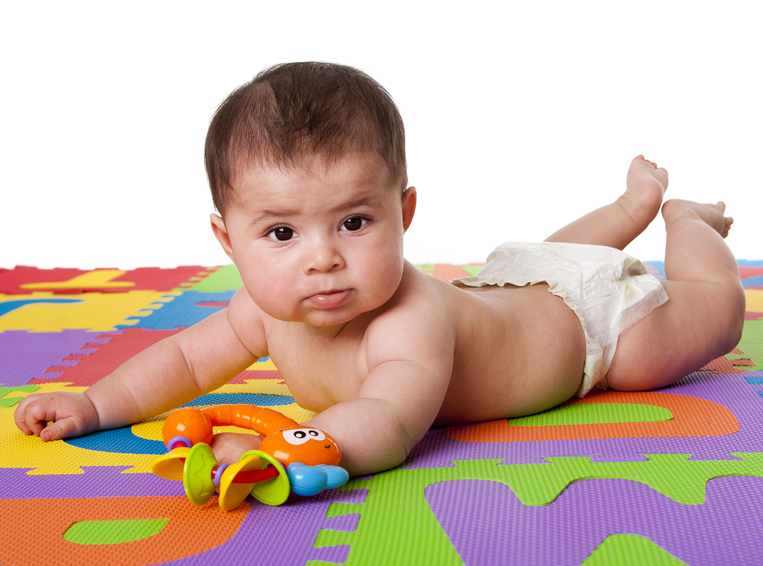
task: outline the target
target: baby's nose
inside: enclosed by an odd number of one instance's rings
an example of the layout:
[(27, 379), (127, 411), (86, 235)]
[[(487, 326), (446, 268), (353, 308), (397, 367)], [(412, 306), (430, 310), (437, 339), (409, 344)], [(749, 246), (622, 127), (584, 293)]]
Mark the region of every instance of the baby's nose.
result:
[(308, 274), (312, 272), (318, 272), (323, 273), (343, 268), (344, 262), (342, 255), (336, 247), (327, 242), (321, 242), (311, 247), (309, 251), (305, 263), (305, 272)]

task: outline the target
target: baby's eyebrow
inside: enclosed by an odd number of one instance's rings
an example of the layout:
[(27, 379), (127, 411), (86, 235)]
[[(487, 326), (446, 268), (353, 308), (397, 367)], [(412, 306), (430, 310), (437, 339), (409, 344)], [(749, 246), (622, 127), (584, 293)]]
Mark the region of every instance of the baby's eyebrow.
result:
[(363, 207), (365, 206), (370, 207), (380, 207), (380, 202), (376, 200), (366, 197), (362, 197), (355, 200), (345, 203), (339, 205), (330, 210), (333, 212), (338, 212), (349, 209)]
[[(366, 197), (363, 197), (344, 203), (338, 205), (329, 210), (330, 213), (336, 213), (355, 208), (366, 207), (377, 207), (381, 206), (379, 201)], [(265, 210), (256, 215), (250, 224), (255, 225), (260, 222), (273, 218), (284, 218), (300, 214), (299, 210), (284, 209), (286, 210)]]

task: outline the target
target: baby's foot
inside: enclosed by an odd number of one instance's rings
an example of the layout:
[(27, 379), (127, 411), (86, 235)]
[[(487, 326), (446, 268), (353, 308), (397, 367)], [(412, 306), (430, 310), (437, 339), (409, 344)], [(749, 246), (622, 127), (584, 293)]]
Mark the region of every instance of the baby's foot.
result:
[(655, 218), (661, 207), (664, 194), (668, 185), (668, 172), (663, 168), (658, 168), (656, 164), (645, 159), (643, 155), (638, 155), (631, 163), (627, 176), (627, 187), (625, 192), (617, 201), (624, 209), (630, 218), (643, 229)]
[(698, 218), (702, 220), (719, 233), (723, 238), (727, 237), (730, 228), (733, 223), (733, 217), (724, 217), (725, 207), (725, 203), (721, 201), (715, 204), (704, 204), (686, 200), (672, 199), (665, 203), (661, 210), (667, 227), (675, 220), (682, 217), (689, 217)]

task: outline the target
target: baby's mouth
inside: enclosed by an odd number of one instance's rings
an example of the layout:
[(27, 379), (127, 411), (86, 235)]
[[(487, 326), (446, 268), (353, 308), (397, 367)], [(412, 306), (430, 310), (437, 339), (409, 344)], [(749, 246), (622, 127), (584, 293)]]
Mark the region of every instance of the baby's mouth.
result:
[(351, 293), (351, 289), (344, 289), (346, 290), (326, 291), (315, 294), (307, 298), (307, 301), (313, 306), (320, 309), (330, 309), (339, 307), (349, 300)]

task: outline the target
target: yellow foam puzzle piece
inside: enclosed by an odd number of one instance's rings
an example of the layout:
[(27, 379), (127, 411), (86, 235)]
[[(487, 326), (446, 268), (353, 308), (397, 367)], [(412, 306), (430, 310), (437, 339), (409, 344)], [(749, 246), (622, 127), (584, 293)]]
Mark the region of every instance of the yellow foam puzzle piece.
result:
[[(0, 444), (3, 448), (0, 458), (0, 468), (32, 468), (28, 475), (48, 475), (83, 474), (82, 466), (133, 466), (125, 473), (150, 473), (150, 464), (157, 456), (152, 455), (107, 453), (84, 449), (70, 445), (63, 441), (42, 442), (37, 436), (26, 436), (16, 427), (14, 419), (15, 406), (7, 408), (0, 408)], [(36, 393), (48, 393), (58, 391), (83, 392), (87, 387), (67, 387), (68, 383), (41, 384)], [(32, 393), (15, 392), (20, 398)]]
[(136, 283), (127, 281), (116, 282), (111, 280), (126, 274), (126, 271), (102, 269), (104, 270), (97, 270), (82, 274), (66, 281), (56, 282), (50, 282), (30, 283), (19, 285), (23, 289), (55, 289), (86, 288), (123, 288), (134, 287)]
[[(130, 291), (123, 293), (88, 293), (73, 295), (46, 293), (38, 292), (23, 296), (24, 299), (69, 299), (77, 302), (55, 303), (29, 303), (0, 316), (0, 332), (11, 330), (25, 330), (35, 332), (58, 332), (68, 329), (83, 329), (98, 332), (114, 331), (117, 325), (126, 324), (125, 320), (140, 315), (149, 314), (180, 293), (171, 293), (152, 291)], [(0, 295), (0, 303), (19, 300), (19, 295)]]
[(257, 361), (247, 368), (247, 370), (255, 371), (260, 370), (260, 371), (275, 370), (277, 369), (270, 358), (263, 362)]
[(746, 301), (746, 311), (751, 312), (763, 312), (763, 290), (751, 289), (745, 289)]

